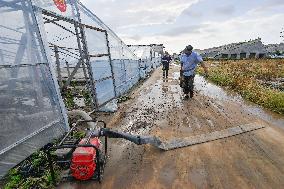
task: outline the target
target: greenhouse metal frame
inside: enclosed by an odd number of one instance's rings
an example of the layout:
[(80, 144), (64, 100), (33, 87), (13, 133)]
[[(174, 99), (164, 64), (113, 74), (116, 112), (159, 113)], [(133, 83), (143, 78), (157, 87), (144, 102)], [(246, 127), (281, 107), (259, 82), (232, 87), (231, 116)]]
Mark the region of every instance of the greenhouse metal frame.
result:
[(22, 161), (27, 157), (47, 144), (62, 136), (69, 128), (66, 110), (61, 94), (70, 84), (72, 80), (82, 79), (87, 82), (87, 87), (92, 97), (94, 109), (98, 110), (109, 102), (129, 91), (140, 79), (140, 60), (118, 36), (95, 15), (80, 2), (76, 0), (66, 0), (66, 11), (61, 12), (52, 0), (1, 0), (0, 5), (0, 14), (3, 19), (0, 20), (0, 124), (1, 131), (0, 136), (0, 178), (5, 175), (7, 171)]

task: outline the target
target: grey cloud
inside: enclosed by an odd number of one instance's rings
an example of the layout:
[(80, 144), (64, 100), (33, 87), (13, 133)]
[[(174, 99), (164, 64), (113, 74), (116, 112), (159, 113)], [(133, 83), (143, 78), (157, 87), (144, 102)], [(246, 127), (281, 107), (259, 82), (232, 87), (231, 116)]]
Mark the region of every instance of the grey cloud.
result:
[(166, 24), (174, 22), (179, 13), (179, 9), (177, 7), (182, 6), (186, 7), (193, 2), (198, 0), (146, 0), (142, 1), (134, 0), (81, 0), (84, 3), (94, 11), (99, 17), (103, 19), (105, 23), (111, 26), (112, 28), (117, 29), (121, 27), (125, 27), (134, 25), (138, 26), (140, 25), (144, 26), (146, 24)]
[(226, 15), (230, 15), (234, 13), (235, 9), (236, 8), (232, 5), (224, 5), (226, 6), (222, 6), (215, 9), (214, 12), (217, 14)]
[(185, 15), (191, 17), (198, 18), (203, 16), (203, 14), (199, 11), (195, 11), (190, 7), (186, 9), (182, 12), (182, 15)]
[(275, 6), (284, 5), (284, 1), (282, 0), (268, 0), (267, 2), (266, 0), (266, 5), (273, 6)]
[(200, 25), (183, 26), (173, 28), (166, 31), (160, 34), (160, 35), (167, 36), (179, 36), (184, 34), (195, 33), (200, 33), (200, 29), (204, 28), (208, 25), (204, 24), (200, 24)]
[(166, 21), (167, 24), (170, 24), (175, 22), (175, 18), (173, 17), (169, 17)]
[(253, 12), (260, 13), (266, 12), (271, 10), (271, 9), (284, 6), (284, 0), (268, 0), (263, 4), (262, 4), (254, 9)]
[(134, 39), (132, 40), (138, 41), (142, 39), (142, 36), (141, 36), (137, 34), (138, 35), (128, 36), (129, 39)]

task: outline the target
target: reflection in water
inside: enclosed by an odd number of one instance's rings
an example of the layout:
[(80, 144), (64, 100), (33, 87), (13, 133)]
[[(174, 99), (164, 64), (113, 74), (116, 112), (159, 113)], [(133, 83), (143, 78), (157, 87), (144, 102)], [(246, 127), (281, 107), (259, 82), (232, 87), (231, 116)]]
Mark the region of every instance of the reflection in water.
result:
[(241, 97), (237, 94), (236, 93), (228, 92), (223, 89), (222, 88), (215, 85), (207, 82), (204, 78), (198, 75), (196, 75), (195, 78), (195, 90), (206, 96), (208, 96), (212, 98), (224, 101), (238, 101), (238, 102), (242, 101), (242, 97)]
[[(225, 101), (232, 101), (241, 104), (243, 110), (264, 120), (281, 127), (284, 128), (284, 120), (283, 116), (280, 115), (265, 109), (253, 103), (246, 101), (239, 95), (233, 92), (229, 91), (225, 91), (224, 89), (206, 81), (202, 76), (196, 75), (195, 80), (195, 90), (204, 95), (214, 99), (218, 100), (218, 103), (221, 103)], [(179, 75), (179, 72), (177, 72), (173, 75), (175, 76)]]

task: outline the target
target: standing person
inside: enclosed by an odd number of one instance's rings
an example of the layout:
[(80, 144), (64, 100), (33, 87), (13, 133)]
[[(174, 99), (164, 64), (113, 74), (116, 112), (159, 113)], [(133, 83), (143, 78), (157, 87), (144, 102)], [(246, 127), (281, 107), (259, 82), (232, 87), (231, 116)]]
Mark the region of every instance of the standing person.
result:
[(163, 71), (163, 77), (166, 78), (164, 77), (168, 78), (168, 75), (169, 65), (172, 59), (168, 52), (165, 52), (164, 56), (162, 57)]
[(194, 81), (195, 74), (198, 63), (199, 64), (202, 66), (205, 72), (206, 76), (208, 76), (208, 70), (206, 66), (203, 61), (202, 57), (197, 53), (193, 51), (193, 47), (191, 45), (187, 45), (183, 52), (183, 53), (180, 58), (181, 66), (181, 73), (183, 77), (181, 86), (185, 95), (185, 99), (187, 99), (189, 98), (188, 94), (190, 93), (190, 98), (192, 98), (193, 97)]

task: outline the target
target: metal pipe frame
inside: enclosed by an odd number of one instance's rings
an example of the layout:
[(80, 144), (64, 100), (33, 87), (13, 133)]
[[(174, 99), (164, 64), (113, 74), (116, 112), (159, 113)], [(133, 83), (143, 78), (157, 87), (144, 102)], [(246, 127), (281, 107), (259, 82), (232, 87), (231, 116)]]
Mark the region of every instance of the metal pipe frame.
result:
[[(46, 22), (54, 24), (73, 34), (77, 37), (78, 50), (79, 54), (74, 53), (69, 51), (67, 47), (63, 47), (59, 49), (61, 49), (68, 52), (63, 52), (58, 50), (58, 52), (66, 55), (66, 57), (71, 56), (69, 53), (71, 53), (75, 55), (80, 56), (80, 60), (73, 71), (70, 75), (63, 87), (64, 89), (68, 86), (81, 65), (83, 69), (85, 78), (92, 96), (93, 102), (95, 106), (94, 108), (98, 110), (102, 106), (106, 104), (111, 101), (117, 97), (113, 67), (112, 62), (108, 37), (108, 34), (106, 30), (102, 29), (92, 26), (81, 23), (80, 14), (78, 10), (78, 16), (79, 20), (77, 21), (70, 18), (65, 17), (44, 9), (42, 9), (43, 15), (48, 16), (54, 19), (45, 18)], [(105, 33), (105, 37), (107, 48), (108, 54), (102, 54), (90, 55), (88, 49), (86, 38), (85, 29), (87, 28), (99, 32)], [(108, 57), (111, 70), (111, 76), (99, 79), (100, 80), (94, 80), (90, 60), (90, 58), (100, 57), (104, 57), (104, 55)], [(113, 83), (114, 98), (113, 98), (102, 104), (99, 104), (97, 97), (96, 87), (96, 83), (101, 82), (108, 79), (112, 79)], [(65, 27), (60, 25), (61, 24), (55, 23), (58, 21), (65, 21), (74, 25), (75, 33)], [(87, 66), (87, 71), (85, 70)]]
[(112, 78), (113, 82), (113, 86), (114, 92), (115, 97), (117, 97), (115, 85), (114, 70), (112, 62), (110, 49), (108, 35), (107, 31), (105, 31), (105, 34), (107, 45), (108, 56), (111, 69)]
[[(78, 48), (80, 59), (80, 60), (73, 71), (70, 75), (63, 87), (64, 88), (71, 84), (70, 83), (76, 73), (82, 64), (83, 69), (85, 78), (88, 84), (88, 87), (90, 91), (92, 96), (93, 102), (95, 104), (95, 108), (99, 107), (98, 106), (96, 97), (96, 93), (93, 79), (92, 74), (91, 67), (89, 61), (88, 52), (87, 50), (85, 37), (83, 29), (85, 29), (81, 26), (84, 25), (80, 23), (79, 24), (80, 20), (79, 18), (79, 22), (69, 18), (65, 17), (44, 9), (41, 9), (43, 15), (48, 16), (54, 18), (51, 23), (55, 24), (58, 26), (75, 35), (77, 39)], [(75, 31), (75, 33), (57, 23), (53, 23), (56, 21), (64, 21), (74, 25)], [(87, 65), (89, 77), (86, 73), (85, 67), (85, 63)], [(98, 27), (96, 31), (100, 30)], [(50, 19), (47, 21), (51, 21)], [(96, 27), (91, 27), (94, 28)]]

